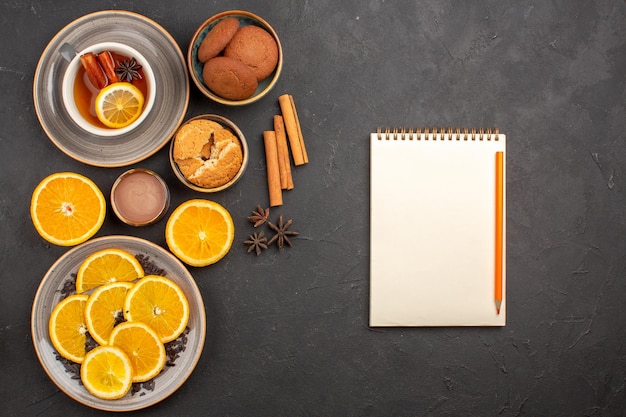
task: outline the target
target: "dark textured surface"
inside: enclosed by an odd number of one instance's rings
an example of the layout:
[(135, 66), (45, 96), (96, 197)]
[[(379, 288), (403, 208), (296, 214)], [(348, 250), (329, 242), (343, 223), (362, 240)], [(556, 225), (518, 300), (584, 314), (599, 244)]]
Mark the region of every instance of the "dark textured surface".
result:
[[(32, 79), (41, 52), (58, 30), (78, 16), (105, 8), (137, 11), (164, 25), (185, 52), (195, 28), (212, 13), (238, 8), (256, 12), (270, 22), (281, 37), (285, 60), (282, 78), (268, 97), (244, 108), (228, 108), (206, 101), (193, 86), (187, 117), (212, 112), (231, 118), (247, 135), (252, 156), (245, 177), (231, 190), (210, 197), (229, 208), (236, 222), (235, 245), (227, 257), (212, 267), (192, 269), (206, 302), (208, 335), (202, 358), (188, 382), (166, 401), (134, 415), (157, 416), (313, 416), (453, 415), (510, 416), (618, 416), (626, 413), (626, 228), (624, 177), (626, 126), (626, 3), (622, 1), (354, 1), (186, 1), (173, 8), (170, 1), (66, 1), (4, 1), (0, 6), (0, 85), (2, 108), (0, 115), (0, 222), (3, 289), (0, 293), (1, 416), (104, 415), (68, 399), (47, 377), (36, 358), (30, 334), (30, 306), (42, 275), (66, 249), (46, 244), (33, 229), (28, 212), (31, 192), (42, 177), (69, 169), (89, 176), (107, 193), (122, 169), (91, 168), (66, 157), (48, 140), (37, 121), (32, 102)], [(502, 329), (368, 329), (369, 253), (369, 132), (380, 126), (497, 127), (507, 134), (508, 200), (508, 325)], [(296, 100), (311, 163), (295, 170), (295, 189), (284, 195), (285, 204), (271, 213), (294, 219), (295, 245), (279, 254), (274, 248), (255, 258), (242, 243), (253, 229), (245, 219), (258, 203), (267, 204), (262, 138), (278, 109), (277, 96), (290, 92)], [(176, 182), (164, 150), (138, 165), (160, 172), (172, 189), (172, 206), (197, 195)], [(164, 221), (139, 230), (120, 223), (110, 212), (99, 235), (134, 234), (164, 246)]]

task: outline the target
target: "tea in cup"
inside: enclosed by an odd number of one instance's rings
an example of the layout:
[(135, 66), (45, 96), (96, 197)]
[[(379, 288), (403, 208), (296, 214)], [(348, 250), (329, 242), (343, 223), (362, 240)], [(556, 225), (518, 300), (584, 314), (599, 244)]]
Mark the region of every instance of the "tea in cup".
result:
[[(104, 42), (90, 46), (79, 52), (72, 58), (63, 77), (62, 88), (62, 94), (63, 102), (68, 113), (76, 124), (89, 133), (100, 136), (117, 136), (131, 131), (141, 124), (147, 116), (155, 101), (155, 77), (150, 65), (144, 57), (135, 49), (123, 44), (115, 42)], [(96, 113), (96, 99), (101, 91), (108, 89), (110, 85), (120, 82), (132, 84), (133, 87), (121, 84), (117, 86), (130, 91), (139, 91), (143, 97), (143, 108), (136, 120), (126, 126), (118, 128), (109, 127), (103, 123)]]

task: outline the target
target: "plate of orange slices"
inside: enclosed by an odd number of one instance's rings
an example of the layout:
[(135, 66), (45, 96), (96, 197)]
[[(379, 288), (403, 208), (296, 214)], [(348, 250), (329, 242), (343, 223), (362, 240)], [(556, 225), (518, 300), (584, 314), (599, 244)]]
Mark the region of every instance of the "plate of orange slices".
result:
[(173, 393), (188, 379), (200, 359), (206, 335), (206, 317), (202, 297), (193, 277), (179, 260), (160, 246), (141, 238), (125, 236), (107, 236), (92, 239), (69, 250), (52, 265), (42, 279), (34, 299), (31, 318), (31, 330), (36, 354), (46, 373), (58, 388), (73, 399), (89, 407), (109, 411), (130, 411), (146, 408), (163, 400)]

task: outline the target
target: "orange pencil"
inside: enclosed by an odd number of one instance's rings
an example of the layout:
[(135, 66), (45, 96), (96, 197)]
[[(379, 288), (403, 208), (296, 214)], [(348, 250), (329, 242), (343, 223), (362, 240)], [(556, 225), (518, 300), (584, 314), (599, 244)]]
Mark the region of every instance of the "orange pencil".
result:
[(499, 315), (502, 303), (503, 267), (503, 197), (504, 199), (503, 192), (504, 186), (503, 182), (504, 170), (503, 152), (496, 152), (496, 188), (495, 192), (496, 198), (496, 202), (495, 249), (495, 303), (497, 311)]

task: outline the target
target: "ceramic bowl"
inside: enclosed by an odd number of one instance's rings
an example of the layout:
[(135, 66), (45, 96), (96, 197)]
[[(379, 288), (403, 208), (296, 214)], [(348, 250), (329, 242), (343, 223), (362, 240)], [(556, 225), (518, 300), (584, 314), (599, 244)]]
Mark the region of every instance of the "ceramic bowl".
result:
[[(283, 61), (283, 53), (281, 44), (277, 33), (269, 23), (257, 15), (247, 11), (237, 10), (229, 10), (217, 14), (209, 18), (200, 25), (192, 37), (189, 47), (187, 57), (188, 68), (193, 81), (198, 88), (205, 96), (214, 101), (223, 104), (233, 106), (237, 106), (249, 104), (257, 101), (267, 94), (274, 86), (278, 80), (282, 71)], [(257, 89), (251, 97), (243, 100), (231, 100), (220, 97), (211, 91), (205, 84), (202, 77), (203, 63), (199, 61), (197, 57), (198, 49), (208, 32), (221, 20), (230, 17), (236, 17), (240, 22), (240, 26), (255, 25), (265, 29), (275, 40), (277, 44), (279, 56), (277, 65), (273, 73), (263, 80), (259, 81)]]
[(204, 188), (192, 183), (183, 175), (174, 158), (174, 145), (176, 138), (176, 134), (171, 142), (169, 154), (171, 166), (177, 178), (187, 187), (198, 192), (209, 193), (219, 192), (228, 188), (235, 184), (243, 175), (247, 166), (249, 158), (249, 154), (247, 142), (244, 135), (237, 125), (227, 118), (218, 115), (210, 114), (202, 114), (194, 117), (186, 121), (179, 129), (180, 130), (188, 123), (194, 120), (203, 119), (214, 121), (231, 130), (239, 140), (242, 148), (243, 160), (240, 168), (236, 175), (228, 182), (220, 186), (212, 188)]

